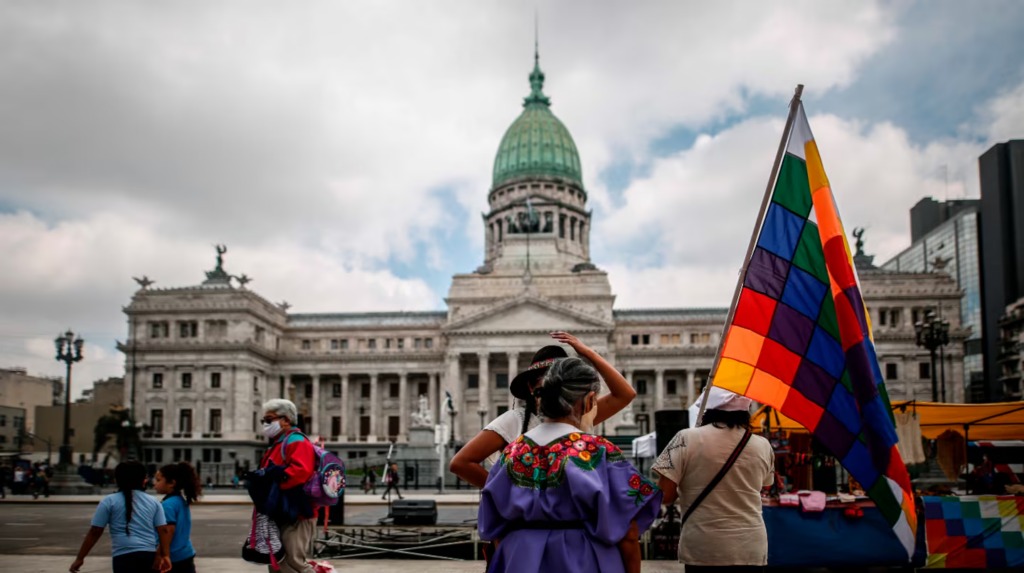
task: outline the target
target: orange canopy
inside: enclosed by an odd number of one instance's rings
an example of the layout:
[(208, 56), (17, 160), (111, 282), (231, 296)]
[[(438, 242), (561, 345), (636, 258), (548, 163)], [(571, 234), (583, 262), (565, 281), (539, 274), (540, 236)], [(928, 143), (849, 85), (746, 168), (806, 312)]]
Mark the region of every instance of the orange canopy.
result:
[[(905, 410), (917, 412), (919, 418), (923, 437), (934, 439), (947, 430), (955, 430), (970, 440), (1024, 440), (1024, 402), (1012, 402), (969, 404), (957, 404), (915, 401), (892, 402), (893, 410)], [(772, 430), (778, 429), (802, 432), (807, 431), (800, 424), (772, 409), (763, 407), (753, 415), (753, 426), (758, 429), (765, 428), (766, 416), (770, 416), (768, 422)]]

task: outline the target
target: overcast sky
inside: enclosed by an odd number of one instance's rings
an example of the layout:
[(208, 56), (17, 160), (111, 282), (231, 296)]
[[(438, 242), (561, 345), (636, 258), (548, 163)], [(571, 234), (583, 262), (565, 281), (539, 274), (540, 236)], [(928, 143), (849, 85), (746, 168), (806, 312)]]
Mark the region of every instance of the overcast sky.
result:
[(1024, 3), (1018, 1), (598, 2), (407, 1), (397, 2), (180, 1), (174, 3), (10, 1), (0, 7), (0, 366), (24, 366), (36, 374), (61, 375), (63, 366), (53, 359), (52, 337), (69, 327), (87, 337), (86, 360), (76, 366), (77, 391), (98, 378), (123, 373), (123, 358), (113, 346), (126, 335), (125, 307), (137, 286), (130, 277), (148, 275), (160, 287), (196, 285), (214, 265), (214, 243), (227, 243), (226, 269), (255, 278), (250, 287), (273, 302), (288, 300), (296, 312), (442, 309), (452, 273), (471, 271), (483, 261), (482, 222), (494, 154), (503, 132), (519, 113), (532, 63), (535, 9), (539, 15), (541, 60), (554, 110), (576, 138), (593, 213), (593, 262), (609, 271), (619, 308), (727, 306), (796, 83), (805, 83), (805, 105), (847, 229), (866, 226), (866, 248), (880, 263), (909, 245), (908, 209), (922, 197), (978, 197), (977, 156), (995, 142), (1024, 137)]

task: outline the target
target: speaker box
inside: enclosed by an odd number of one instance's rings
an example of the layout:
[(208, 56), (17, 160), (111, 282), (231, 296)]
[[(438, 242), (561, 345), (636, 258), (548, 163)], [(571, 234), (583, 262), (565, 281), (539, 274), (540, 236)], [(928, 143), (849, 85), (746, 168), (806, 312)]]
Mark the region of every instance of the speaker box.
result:
[(689, 415), (687, 410), (659, 410), (654, 413), (656, 437), (656, 447), (659, 455), (675, 435), (681, 430), (689, 427)]
[(393, 502), (392, 507), (392, 514), (393, 520), (396, 525), (436, 525), (438, 513), (435, 500), (398, 500)]

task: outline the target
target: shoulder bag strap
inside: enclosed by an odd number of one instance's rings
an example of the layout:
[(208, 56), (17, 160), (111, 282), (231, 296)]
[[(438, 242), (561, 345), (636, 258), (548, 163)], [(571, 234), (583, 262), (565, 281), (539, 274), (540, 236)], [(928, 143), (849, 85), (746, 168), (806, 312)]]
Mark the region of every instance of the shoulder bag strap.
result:
[(712, 480), (708, 484), (689, 507), (683, 517), (680, 523), (681, 528), (693, 512), (711, 492), (724, 477), (728, 471), (734, 464), (751, 437), (751, 430), (748, 428), (739, 442), (723, 466)]

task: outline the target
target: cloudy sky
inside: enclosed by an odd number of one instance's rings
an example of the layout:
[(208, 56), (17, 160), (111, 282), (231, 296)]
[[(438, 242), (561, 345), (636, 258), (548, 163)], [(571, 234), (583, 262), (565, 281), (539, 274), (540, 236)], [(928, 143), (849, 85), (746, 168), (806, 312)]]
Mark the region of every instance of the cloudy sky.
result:
[(539, 13), (541, 58), (554, 111), (575, 135), (594, 212), (593, 262), (609, 271), (619, 307), (727, 306), (795, 84), (806, 83), (804, 102), (847, 229), (866, 227), (867, 250), (883, 261), (909, 245), (908, 209), (921, 198), (978, 197), (977, 156), (995, 142), (1024, 137), (1024, 4), (1018, 1), (598, 2), (406, 1), (385, 2), (182, 1), (173, 3), (18, 1), (0, 3), (0, 362), (45, 375), (62, 374), (52, 354), (52, 337), (70, 326), (87, 338), (87, 360), (76, 366), (78, 388), (124, 369), (114, 342), (127, 334), (122, 310), (137, 287), (130, 277), (148, 275), (161, 287), (196, 285), (214, 264), (214, 243), (227, 243), (226, 270), (255, 277), (250, 287), (272, 301), (288, 300), (297, 312), (442, 309), (452, 273), (471, 271), (482, 262), (482, 223), (494, 154), (504, 130), (518, 115), (532, 64), (534, 13)]

